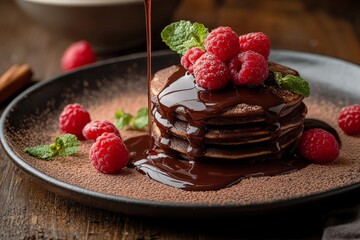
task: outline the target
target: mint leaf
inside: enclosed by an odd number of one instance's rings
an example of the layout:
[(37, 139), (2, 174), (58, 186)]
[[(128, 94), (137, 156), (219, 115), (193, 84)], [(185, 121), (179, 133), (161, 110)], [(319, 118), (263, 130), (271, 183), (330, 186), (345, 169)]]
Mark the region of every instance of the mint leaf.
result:
[(61, 147), (58, 153), (61, 156), (68, 156), (76, 153), (80, 144), (80, 142), (75, 135), (70, 134), (66, 134), (56, 138), (55, 142), (59, 142)]
[(148, 126), (148, 108), (142, 108), (140, 109), (139, 109), (132, 123), (133, 128), (138, 130), (142, 130), (146, 127)]
[(80, 141), (77, 139), (75, 135), (69, 134), (65, 134), (61, 136), (56, 138), (54, 143), (50, 145), (42, 145), (26, 148), (24, 151), (30, 155), (40, 159), (48, 160), (54, 157), (59, 155), (62, 156), (68, 156), (73, 154), (77, 152), (78, 150), (78, 146), (80, 145)]
[(275, 78), (276, 83), (280, 86), (288, 90), (297, 94), (303, 95), (304, 97), (308, 97), (310, 94), (310, 87), (308, 82), (299, 76), (289, 75), (287, 75), (283, 77), (281, 73), (279, 72), (274, 72)]
[(140, 130), (144, 130), (148, 125), (148, 108), (144, 107), (144, 108), (139, 109), (134, 118), (132, 115), (125, 112), (121, 109), (118, 110), (115, 114), (115, 125), (119, 130), (123, 130), (124, 128), (128, 127), (131, 129)]
[(204, 41), (209, 33), (208, 29), (202, 24), (196, 22), (192, 23), (188, 21), (181, 20), (181, 21), (173, 23), (165, 27), (161, 33), (162, 40), (170, 47), (170, 49), (182, 55), (184, 55), (187, 50), (194, 47), (199, 47), (205, 49), (204, 45)]
[(121, 109), (119, 109), (115, 114), (115, 126), (120, 130), (121, 130), (128, 126), (130, 123), (133, 117), (131, 114), (126, 113)]
[(50, 158), (54, 157), (54, 156), (52, 151), (48, 145), (40, 145), (38, 146), (25, 148), (25, 152), (32, 156), (40, 159), (47, 160), (52, 159)]

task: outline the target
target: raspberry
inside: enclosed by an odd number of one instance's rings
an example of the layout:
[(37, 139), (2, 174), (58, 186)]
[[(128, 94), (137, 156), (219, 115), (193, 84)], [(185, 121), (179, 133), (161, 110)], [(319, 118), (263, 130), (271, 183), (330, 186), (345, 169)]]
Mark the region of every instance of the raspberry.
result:
[(213, 90), (222, 88), (226, 86), (230, 78), (230, 73), (226, 65), (222, 61), (218, 59), (218, 57), (210, 53), (205, 53), (198, 59), (194, 65), (194, 74), (197, 84), (206, 89)]
[(360, 105), (353, 105), (342, 108), (339, 114), (338, 121), (339, 126), (346, 134), (351, 135), (356, 135), (360, 134)]
[(193, 74), (193, 66), (196, 61), (205, 53), (205, 51), (197, 47), (195, 47), (186, 51), (186, 53), (182, 56), (181, 60), (181, 64), (183, 65), (185, 69), (187, 69), (189, 73)]
[(127, 165), (129, 157), (128, 151), (126, 147), (122, 141), (116, 134), (112, 133), (104, 133), (99, 137), (97, 138), (95, 143), (90, 147), (89, 157), (93, 166), (99, 171), (104, 173), (111, 174), (116, 173)]
[(70, 104), (66, 106), (60, 115), (59, 120), (59, 124), (60, 128), (63, 132), (72, 134), (76, 135), (78, 139), (82, 140), (85, 139), (82, 133), (82, 131), (85, 125), (91, 121), (89, 113), (84, 109), (84, 107), (79, 104), (75, 103), (76, 104)]
[(120, 133), (116, 127), (115, 126), (115, 125), (108, 121), (102, 121), (96, 120), (94, 121), (89, 123), (83, 128), (82, 132), (86, 139), (91, 140), (95, 140), (105, 132), (117, 134), (116, 135), (121, 138)]
[(250, 33), (243, 35), (242, 34), (239, 38), (240, 50), (241, 52), (245, 52), (250, 50), (256, 52), (260, 54), (267, 60), (270, 52), (270, 39), (264, 33), (260, 32), (253, 32), (255, 33)]
[(268, 66), (267, 62), (262, 55), (259, 54), (252, 51), (246, 51), (248, 52), (241, 53), (232, 59), (229, 64), (229, 68), (232, 78), (234, 84), (237, 85), (255, 86), (260, 84), (264, 82), (268, 75)]
[(298, 149), (300, 154), (307, 159), (316, 163), (328, 163), (334, 161), (339, 155), (339, 149), (338, 144), (334, 136), (330, 133), (322, 129), (318, 128), (313, 129), (305, 130), (298, 143)]
[(84, 65), (92, 63), (96, 61), (96, 57), (89, 43), (85, 41), (80, 41), (72, 44), (66, 49), (62, 57), (61, 62), (61, 66), (63, 70), (64, 71), (68, 71)]
[(211, 32), (207, 37), (205, 40), (205, 47), (207, 51), (216, 55), (220, 60), (225, 62), (229, 60), (238, 54), (239, 54), (240, 50), (239, 39), (237, 34), (229, 27), (219, 27), (211, 31)]

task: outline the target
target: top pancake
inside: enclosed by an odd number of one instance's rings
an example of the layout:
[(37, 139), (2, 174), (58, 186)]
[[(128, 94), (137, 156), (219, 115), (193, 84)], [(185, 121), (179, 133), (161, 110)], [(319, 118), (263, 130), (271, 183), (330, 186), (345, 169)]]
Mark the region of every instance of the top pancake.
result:
[[(265, 111), (260, 105), (252, 105), (244, 103), (240, 103), (229, 108), (217, 115), (210, 118), (206, 119), (206, 124), (220, 125), (239, 124), (264, 121), (265, 119)], [(290, 68), (274, 63), (269, 62), (269, 75), (263, 86), (266, 90), (280, 99), (284, 102), (285, 106), (281, 113), (280, 117), (287, 115), (300, 105), (303, 98), (302, 96), (279, 87), (275, 84), (273, 72), (280, 72), (284, 75), (290, 74), (295, 75), (299, 75), (296, 71)], [(167, 85), (170, 79), (177, 79), (186, 75), (186, 70), (180, 65), (175, 65), (161, 70), (156, 73), (151, 83), (151, 89), (152, 101), (156, 108), (161, 108), (161, 105), (158, 100), (157, 96)], [(184, 108), (180, 107), (175, 110), (178, 119), (186, 121), (186, 111)]]

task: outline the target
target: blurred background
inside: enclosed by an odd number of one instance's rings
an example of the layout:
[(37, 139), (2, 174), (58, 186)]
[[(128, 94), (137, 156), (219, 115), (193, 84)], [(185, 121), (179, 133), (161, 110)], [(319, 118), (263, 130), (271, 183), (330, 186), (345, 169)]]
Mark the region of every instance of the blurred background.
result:
[[(346, 0), (342, 1), (334, 0), (225, 0), (183, 0), (175, 16), (178, 19), (184, 18), (205, 23), (208, 26), (215, 27), (221, 25), (229, 25), (239, 34), (257, 31), (261, 31), (268, 35), (271, 40), (272, 48), (281, 49), (288, 49), (318, 53), (325, 53), (343, 58), (356, 59), (356, 63), (360, 63), (360, 51), (359, 47), (360, 31), (360, 2), (353, 0)], [(349, 53), (354, 55), (349, 57)]]
[[(36, 78), (41, 79), (47, 78), (61, 72), (59, 62), (62, 54), (66, 47), (72, 42), (84, 39), (89, 41), (94, 47), (100, 60), (136, 52), (146, 51), (145, 42), (145, 24), (143, 0), (15, 0), (0, 0), (0, 73), (6, 70), (14, 63), (29, 63), (34, 70)], [(172, 21), (183, 19), (200, 22), (211, 28), (222, 25), (231, 26), (239, 34), (257, 31), (262, 31), (271, 38), (272, 49), (287, 49), (317, 53), (336, 57), (360, 64), (360, 2), (355, 0), (316, 0), (224, 0), (153, 0), (153, 19), (154, 29), (153, 50), (159, 50), (167, 47), (161, 42), (158, 31)]]

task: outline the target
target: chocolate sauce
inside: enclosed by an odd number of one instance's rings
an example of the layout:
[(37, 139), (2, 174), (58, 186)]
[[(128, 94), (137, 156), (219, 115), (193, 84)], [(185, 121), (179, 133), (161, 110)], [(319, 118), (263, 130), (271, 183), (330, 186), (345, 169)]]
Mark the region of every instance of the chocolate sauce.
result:
[(191, 191), (199, 191), (216, 190), (230, 186), (239, 182), (243, 179), (251, 177), (266, 176), (271, 176), (289, 173), (298, 170), (307, 166), (308, 162), (300, 159), (293, 154), (287, 161), (276, 159), (269, 161), (255, 163), (251, 162), (235, 163), (224, 160), (223, 162), (197, 161), (190, 161), (179, 158), (172, 157), (162, 152), (154, 152), (150, 155), (147, 150), (149, 147), (149, 135), (142, 136), (131, 138), (125, 141), (126, 146), (131, 154), (131, 158), (130, 162), (132, 166), (140, 172), (154, 180), (173, 187)]
[[(217, 190), (222, 188), (229, 187), (237, 183), (246, 178), (265, 176), (271, 176), (289, 173), (299, 170), (310, 164), (307, 160), (303, 159), (294, 152), (288, 154), (281, 159), (273, 159), (269, 161), (255, 163), (251, 162), (234, 163), (225, 160), (222, 162), (196, 161), (190, 161), (169, 156), (162, 152), (153, 151), (149, 155), (149, 135), (138, 136), (124, 141), (131, 155), (130, 164), (140, 172), (161, 183), (177, 188), (190, 191), (198, 191)], [(316, 128), (322, 128), (330, 132), (335, 132), (337, 136), (336, 130), (324, 122), (316, 119), (307, 119), (305, 122), (305, 129)]]
[(265, 112), (265, 123), (271, 134), (271, 144), (269, 147), (274, 157), (281, 157), (281, 148), (279, 142), (279, 137), (281, 126), (279, 119), (282, 111), (286, 107), (286, 103), (282, 99), (271, 92), (270, 89), (263, 85), (251, 88), (245, 87), (236, 87), (230, 84), (227, 88), (216, 91), (211, 91), (204, 89), (196, 84), (193, 75), (187, 74), (185, 69), (180, 66), (178, 70), (169, 79), (168, 83), (164, 88), (157, 96), (158, 105), (157, 110), (161, 113), (157, 114), (152, 110), (155, 115), (155, 120), (164, 124), (157, 125), (161, 128), (161, 135), (157, 144), (162, 148), (166, 148), (170, 143), (170, 131), (176, 119), (176, 111), (180, 109), (185, 112), (186, 119), (188, 123), (186, 135), (189, 144), (186, 155), (188, 159), (192, 160), (201, 159), (204, 154), (204, 136), (206, 132), (206, 120), (210, 118), (218, 116), (230, 108), (243, 103), (254, 106), (261, 106)]

